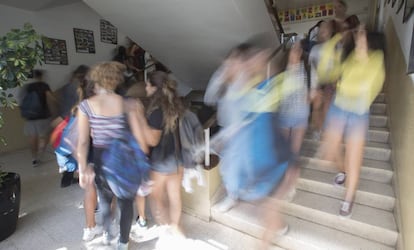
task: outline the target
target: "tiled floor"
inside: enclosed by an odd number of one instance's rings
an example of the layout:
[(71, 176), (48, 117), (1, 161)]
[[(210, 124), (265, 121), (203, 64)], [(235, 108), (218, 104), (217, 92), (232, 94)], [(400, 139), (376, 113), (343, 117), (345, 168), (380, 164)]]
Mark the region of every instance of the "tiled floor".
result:
[[(81, 241), (84, 216), (82, 207), (83, 191), (78, 185), (73, 185), (67, 188), (60, 188), (60, 178), (53, 154), (49, 153), (45, 154), (42, 164), (35, 168), (31, 166), (30, 154), (28, 150), (24, 150), (0, 155), (0, 164), (4, 166), (4, 170), (16, 172), (21, 175), (22, 197), (18, 227), (15, 233), (7, 239), (0, 243), (0, 249), (25, 250), (37, 249), (41, 250), (88, 249), (115, 249), (115, 244), (110, 247), (104, 247), (99, 238), (87, 244)], [(184, 248), (202, 250), (224, 250), (228, 249), (247, 250), (257, 249), (259, 240), (214, 222), (207, 223), (189, 215), (183, 214), (183, 227), (189, 240), (185, 242), (186, 247), (175, 245), (171, 242), (165, 249), (180, 249)], [(129, 249), (154, 249), (158, 239), (140, 243), (132, 241)]]

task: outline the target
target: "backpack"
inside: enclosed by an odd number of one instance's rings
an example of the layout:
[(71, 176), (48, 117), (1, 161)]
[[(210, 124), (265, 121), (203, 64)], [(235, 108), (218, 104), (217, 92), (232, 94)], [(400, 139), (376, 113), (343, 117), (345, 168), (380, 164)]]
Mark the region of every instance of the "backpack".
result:
[(204, 152), (196, 149), (204, 148), (204, 131), (202, 126), (197, 116), (193, 112), (186, 110), (183, 116), (179, 121), (179, 136), (181, 147), (181, 154), (183, 162), (183, 166), (186, 168), (194, 168), (200, 163), (204, 160)]
[(135, 138), (129, 129), (124, 129), (122, 137), (113, 140), (109, 147), (103, 152), (102, 157), (103, 166), (102, 167), (103, 174), (109, 187), (116, 197), (123, 199), (133, 199), (137, 193), (142, 181), (148, 177), (150, 166), (148, 158), (142, 150)]
[(37, 91), (31, 91), (27, 93), (23, 99), (22, 104), (20, 107), (21, 114), (23, 118), (30, 120), (39, 119), (39, 118), (43, 118), (44, 112), (44, 107), (41, 101), (41, 99)]
[(50, 136), (50, 143), (55, 150), (59, 145), (60, 145), (63, 131), (67, 125), (69, 121), (69, 117), (67, 117), (61, 121), (53, 130)]
[(74, 172), (78, 167), (76, 159), (74, 157), (77, 141), (77, 120), (75, 116), (68, 116), (56, 127), (52, 133), (51, 138), (52, 145), (55, 149), (55, 153), (60, 173), (67, 171), (68, 172)]

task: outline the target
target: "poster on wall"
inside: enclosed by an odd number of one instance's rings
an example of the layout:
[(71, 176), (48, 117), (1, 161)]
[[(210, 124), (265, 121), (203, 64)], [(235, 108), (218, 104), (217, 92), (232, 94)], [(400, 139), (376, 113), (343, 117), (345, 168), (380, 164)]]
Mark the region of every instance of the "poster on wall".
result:
[[(68, 65), (68, 59), (66, 42), (65, 40), (50, 38), (43, 38), (44, 63), (48, 64), (63, 65)], [(48, 44), (48, 46), (45, 45)]]
[(89, 30), (74, 28), (74, 33), (76, 52), (79, 53), (95, 53), (95, 47), (93, 31)]
[(100, 22), (100, 32), (101, 42), (106, 43), (113, 44), (117, 44), (117, 28), (114, 26), (108, 21), (101, 19)]
[(279, 15), (280, 20), (283, 22), (296, 22), (305, 21), (309, 19), (311, 19), (327, 17), (333, 16), (334, 14), (333, 4), (332, 3), (328, 3), (326, 4), (322, 4), (311, 6), (304, 8), (292, 9), (279, 11), (278, 15)]

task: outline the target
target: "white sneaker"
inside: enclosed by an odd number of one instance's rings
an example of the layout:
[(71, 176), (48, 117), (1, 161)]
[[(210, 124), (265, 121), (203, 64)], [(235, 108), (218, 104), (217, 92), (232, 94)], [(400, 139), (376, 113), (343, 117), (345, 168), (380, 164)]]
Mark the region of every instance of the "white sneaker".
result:
[(277, 237), (283, 236), (287, 234), (289, 230), (289, 226), (287, 223), (283, 228), (279, 229), (276, 233)]
[(102, 243), (105, 245), (110, 245), (111, 237), (109, 232), (105, 231), (103, 233), (102, 239)]
[(128, 250), (128, 243), (124, 243), (118, 242), (117, 249), (118, 250)]
[(97, 225), (95, 227), (91, 228), (84, 228), (83, 231), (83, 238), (82, 236), (83, 241), (88, 241), (86, 242), (93, 240), (94, 238), (102, 233), (102, 227)]
[(220, 202), (217, 207), (218, 211), (223, 213), (228, 211), (236, 205), (237, 205), (238, 201), (237, 200), (232, 198), (228, 196), (221, 201)]

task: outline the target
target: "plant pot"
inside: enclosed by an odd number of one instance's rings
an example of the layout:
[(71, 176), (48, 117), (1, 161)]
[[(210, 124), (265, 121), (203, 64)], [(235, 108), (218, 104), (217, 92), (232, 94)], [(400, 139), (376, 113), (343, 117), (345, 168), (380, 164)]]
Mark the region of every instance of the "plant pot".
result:
[(20, 176), (16, 173), (9, 173), (5, 176), (4, 181), (0, 187), (0, 241), (4, 240), (12, 234), (13, 234), (16, 229), (19, 214), (21, 191)]

